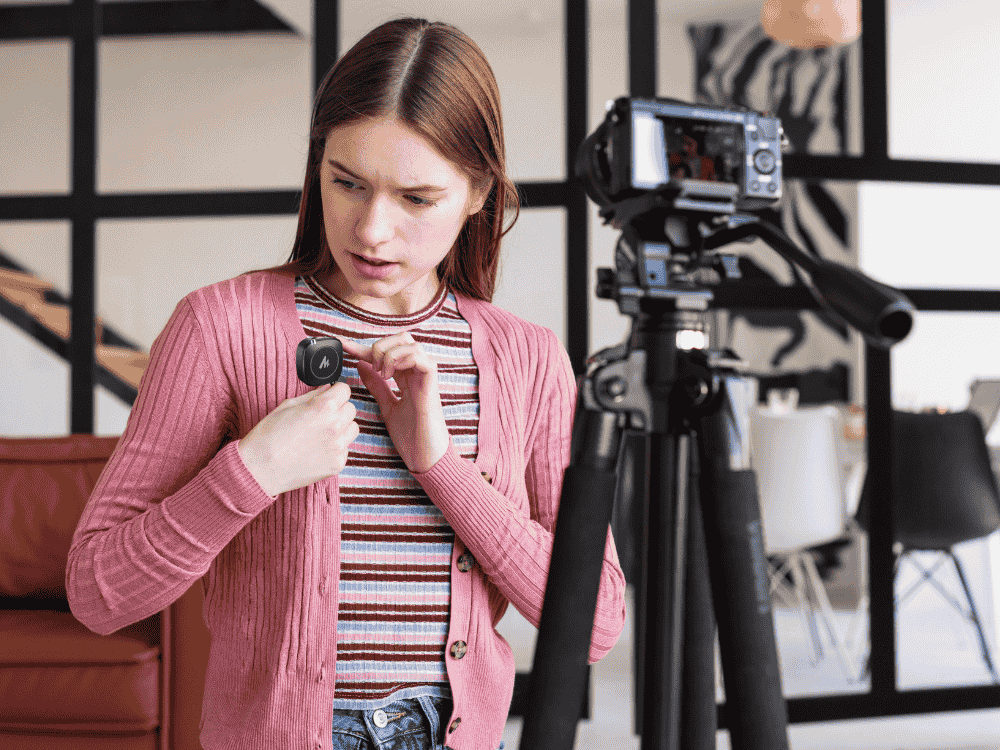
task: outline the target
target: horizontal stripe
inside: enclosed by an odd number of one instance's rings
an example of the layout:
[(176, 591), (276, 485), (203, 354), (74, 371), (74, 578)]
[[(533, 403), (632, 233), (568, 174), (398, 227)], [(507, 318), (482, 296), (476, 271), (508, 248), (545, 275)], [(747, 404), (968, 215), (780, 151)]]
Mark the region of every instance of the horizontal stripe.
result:
[[(434, 685), (430, 680), (437, 676), (427, 675), (405, 683), (384, 682), (372, 680), (370, 689), (356, 689), (352, 690), (338, 681), (337, 690), (333, 696), (339, 700), (376, 700), (387, 697), (400, 690), (421, 685)], [(440, 682), (447, 682), (448, 676), (442, 671), (440, 675)]]
[(436, 614), (447, 613), (448, 609), (439, 605), (417, 604), (384, 604), (362, 603), (351, 607), (352, 611), (359, 612), (363, 611), (382, 612), (388, 614), (411, 613), (416, 613), (425, 612), (431, 614)]
[(430, 595), (434, 594), (447, 595), (449, 591), (449, 584), (436, 583), (432, 581), (424, 581), (417, 585), (405, 582), (388, 581), (378, 582), (360, 582), (351, 580), (339, 582), (339, 592), (356, 598), (360, 594), (379, 594), (404, 596), (413, 597), (418, 594)]
[(395, 613), (385, 614), (366, 612), (349, 612), (351, 616), (343, 620), (344, 627), (339, 631), (344, 635), (352, 633), (360, 634), (365, 631), (361, 621), (362, 616), (377, 617), (385, 626), (380, 630), (367, 632), (371, 643), (402, 641), (410, 645), (423, 646), (439, 645), (447, 638), (447, 614), (433, 613), (409, 613), (410, 617), (421, 616), (420, 627), (412, 628), (406, 626), (413, 624), (405, 619), (405, 613)]
[(341, 669), (341, 662), (337, 661), (337, 680), (346, 677), (369, 680), (375, 682), (394, 679), (398, 676), (402, 682), (405, 678), (423, 680), (434, 674), (444, 674), (444, 658), (439, 658), (437, 662), (407, 661), (381, 661), (377, 660), (353, 662), (344, 662)]
[[(447, 629), (444, 628), (436, 642), (432, 642), (433, 634), (420, 633), (415, 636), (407, 633), (389, 633), (377, 634), (377, 643), (379, 648), (390, 649), (414, 648), (413, 637), (420, 638), (420, 648), (435, 652), (443, 650), (447, 640)], [(373, 647), (368, 633), (359, 633), (339, 632), (338, 637), (338, 655), (342, 649), (357, 649)]]
[[(338, 623), (338, 633), (351, 634), (365, 634), (375, 639), (381, 634), (412, 635), (421, 634), (425, 636), (440, 635), (443, 631), (446, 635), (446, 626), (436, 622), (426, 621), (415, 622), (387, 621), (378, 629), (367, 628), (365, 623), (345, 621), (342, 628)], [(423, 642), (432, 643), (426, 637)]]
[(402, 671), (421, 675), (420, 679), (425, 679), (427, 675), (433, 675), (442, 671), (444, 647), (432, 652), (389, 652), (376, 650), (368, 652), (364, 651), (351, 652), (351, 659), (343, 661), (343, 667), (337, 669), (338, 678), (352, 674), (373, 673), (383, 680), (398, 680)]

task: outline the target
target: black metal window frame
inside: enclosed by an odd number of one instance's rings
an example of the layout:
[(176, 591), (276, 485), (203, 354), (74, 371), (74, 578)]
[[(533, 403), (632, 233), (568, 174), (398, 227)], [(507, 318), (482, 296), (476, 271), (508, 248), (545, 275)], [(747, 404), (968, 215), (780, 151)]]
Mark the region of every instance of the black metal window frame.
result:
[[(96, 285), (95, 270), (95, 228), (100, 219), (277, 215), (297, 212), (298, 190), (247, 190), (100, 194), (97, 190), (97, 45), (101, 37), (158, 33), (295, 32), (256, 0), (150, 0), (103, 4), (95, 0), (73, 0), (68, 4), (0, 7), (0, 41), (69, 37), (71, 41), (71, 194), (63, 195), (0, 196), (0, 220), (69, 220), (71, 224), (71, 337), (67, 350), (70, 366), (70, 432), (91, 433), (94, 427)], [(871, 689), (865, 693), (787, 699), (790, 722), (801, 723), (1000, 707), (1000, 685), (903, 690), (897, 688), (891, 514), (878, 510), (890, 508), (891, 354), (870, 348), (865, 352), (870, 470), (875, 478), (869, 561), (871, 640)], [(1000, 186), (1000, 164), (892, 159), (888, 152), (888, 41), (887, 0), (869, 0), (862, 5), (863, 155), (855, 156), (785, 155), (787, 178)], [(588, 88), (588, 9), (586, 0), (563, 0), (565, 83), (565, 179), (518, 184), (525, 208), (560, 207), (567, 212), (567, 230), (565, 239), (567, 319), (572, 320), (566, 343), (575, 370), (582, 371), (589, 343), (588, 208), (584, 191), (571, 181), (576, 147), (587, 134)], [(654, 97), (657, 90), (657, 12), (655, 0), (627, 1), (629, 94)], [(1000, 312), (1000, 290), (905, 290), (920, 311)], [(338, 56), (340, 0), (314, 0), (314, 88)], [(807, 307), (811, 304), (791, 289), (787, 297), (772, 298), (768, 306)], [(727, 706), (719, 705), (719, 726), (727, 724)]]

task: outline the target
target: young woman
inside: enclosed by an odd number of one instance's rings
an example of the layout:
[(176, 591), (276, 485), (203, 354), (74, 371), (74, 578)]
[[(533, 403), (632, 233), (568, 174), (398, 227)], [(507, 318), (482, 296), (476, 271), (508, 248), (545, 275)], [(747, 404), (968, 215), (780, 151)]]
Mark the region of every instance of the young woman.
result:
[[(476, 45), (453, 26), (403, 18), (373, 30), (338, 61), (317, 93), (297, 235), (289, 264), (202, 288), (182, 300), (156, 343), (124, 434), (80, 521), (70, 554), (66, 586), (75, 617), (97, 633), (108, 633), (159, 611), (201, 580), (211, 641), (201, 733), (203, 748), (441, 748), (494, 750), (500, 745), (515, 680), (511, 648), (494, 629), (510, 602), (536, 626), (540, 616), (563, 472), (567, 464), (576, 387), (565, 351), (553, 333), (491, 306), (500, 242), (518, 202), (506, 172), (498, 92), (491, 69)], [(598, 660), (615, 644), (624, 624), (624, 580), (609, 532), (590, 657)], [(295, 350), (301, 338), (329, 335), (340, 337), (346, 350), (343, 382), (310, 390), (296, 379)]]

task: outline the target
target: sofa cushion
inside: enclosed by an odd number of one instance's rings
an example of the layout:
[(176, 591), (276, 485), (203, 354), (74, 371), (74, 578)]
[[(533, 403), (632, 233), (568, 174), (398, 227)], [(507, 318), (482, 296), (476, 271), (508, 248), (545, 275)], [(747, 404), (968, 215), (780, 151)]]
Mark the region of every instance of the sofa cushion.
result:
[(151, 618), (107, 636), (96, 636), (69, 613), (39, 610), (35, 611), (0, 611), (0, 731), (49, 731), (140, 732), (153, 730), (159, 723), (159, 684), (160, 650), (156, 643), (158, 637), (157, 618)]
[(0, 438), (0, 580), (0, 597), (65, 597), (65, 570), (72, 537), (86, 502), (119, 438), (77, 434), (55, 438)]

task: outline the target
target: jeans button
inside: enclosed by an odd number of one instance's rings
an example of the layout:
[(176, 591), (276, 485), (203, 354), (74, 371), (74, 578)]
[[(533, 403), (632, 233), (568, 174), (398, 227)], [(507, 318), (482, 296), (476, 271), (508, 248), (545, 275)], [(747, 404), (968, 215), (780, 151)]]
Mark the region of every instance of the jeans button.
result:
[(385, 711), (381, 709), (379, 709), (373, 712), (372, 719), (374, 724), (379, 728), (383, 728), (387, 726), (388, 722), (388, 717)]

